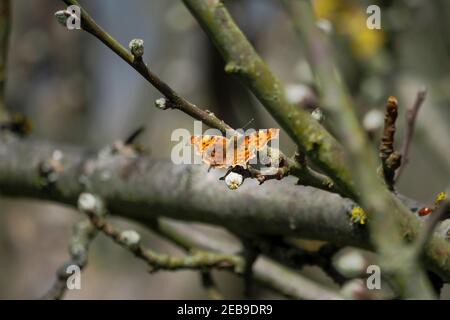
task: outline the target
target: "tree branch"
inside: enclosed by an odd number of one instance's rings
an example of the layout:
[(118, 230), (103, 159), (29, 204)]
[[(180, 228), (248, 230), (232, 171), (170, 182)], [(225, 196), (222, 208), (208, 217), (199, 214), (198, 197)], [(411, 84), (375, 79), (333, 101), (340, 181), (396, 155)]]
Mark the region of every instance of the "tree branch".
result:
[(211, 39), (226, 62), (225, 71), (236, 75), (255, 95), (279, 124), (283, 127), (300, 148), (316, 164), (348, 195), (356, 199), (347, 160), (343, 150), (339, 144), (318, 122), (313, 120), (309, 113), (288, 102), (281, 83), (262, 60), (237, 26), (221, 1), (217, 0), (182, 0)]
[(226, 133), (226, 129), (230, 131), (231, 127), (219, 119), (212, 113), (201, 109), (181, 96), (167, 84), (163, 81), (147, 67), (142, 58), (142, 56), (136, 58), (129, 50), (124, 47), (116, 40), (98, 25), (90, 16), (86, 10), (80, 6), (78, 2), (74, 0), (62, 0), (68, 5), (76, 5), (80, 7), (81, 11), (81, 25), (82, 29), (93, 35), (131, 66), (167, 98), (170, 104), (170, 108), (175, 108), (180, 110), (211, 127), (219, 129), (221, 132)]
[[(102, 197), (108, 204), (108, 209), (113, 213), (131, 219), (151, 224), (155, 217), (160, 215), (177, 219), (215, 224), (225, 227), (238, 234), (257, 235), (274, 235), (293, 236), (328, 241), (338, 245), (348, 245), (366, 248), (370, 247), (367, 231), (364, 226), (352, 224), (349, 219), (349, 212), (355, 204), (350, 200), (331, 193), (308, 187), (298, 186), (293, 189), (289, 178), (275, 184), (269, 182), (258, 188), (256, 182), (244, 184), (236, 191), (227, 190), (225, 186), (217, 181), (221, 174), (217, 171), (208, 173), (204, 166), (180, 165), (157, 161), (141, 156), (137, 158), (116, 154), (105, 156), (105, 151), (98, 153), (75, 147), (65, 147), (37, 142), (27, 142), (0, 136), (0, 194), (13, 197), (27, 197), (46, 200), (76, 206), (78, 197), (83, 192), (92, 192)], [(446, 280), (450, 280), (450, 245), (443, 236), (435, 234), (430, 241), (426, 254), (428, 267)], [(60, 165), (56, 166), (48, 182), (50, 168), (44, 176), (41, 168), (54, 154), (55, 150), (59, 152), (61, 157)], [(413, 225), (402, 225), (404, 235), (416, 232)], [(421, 206), (413, 202), (411, 206), (416, 210)]]
[(352, 165), (352, 172), (357, 186), (360, 191), (361, 203), (369, 212), (369, 224), (371, 237), (380, 255), (381, 267), (386, 274), (392, 274), (401, 296), (408, 298), (424, 298), (428, 299), (434, 297), (429, 281), (416, 258), (413, 247), (404, 243), (404, 236), (413, 238), (417, 235), (420, 225), (418, 219), (410, 214), (409, 210), (405, 207), (379, 183), (376, 173), (377, 159), (367, 140), (356, 115), (354, 106), (335, 61), (332, 47), (326, 36), (317, 26), (310, 1), (300, 0), (282, 0), (293, 20), (295, 26), (308, 51), (308, 58), (320, 91), (321, 105), (328, 113), (338, 137), (348, 152), (349, 160)]
[(92, 224), (99, 230), (118, 244), (132, 252), (136, 257), (145, 261), (150, 267), (150, 272), (161, 270), (197, 269), (206, 271), (213, 268), (222, 269), (230, 269), (237, 273), (242, 273), (245, 263), (241, 256), (203, 251), (193, 251), (189, 255), (181, 257), (164, 254), (160, 254), (146, 248), (141, 244), (140, 235), (136, 232), (132, 230), (120, 231), (111, 224), (106, 221), (105, 217), (107, 210), (102, 200), (89, 193), (82, 193), (79, 198), (78, 203), (79, 210), (88, 216)]
[[(330, 300), (342, 299), (342, 297), (333, 291), (318, 284), (302, 275), (263, 255), (259, 255), (252, 268), (252, 274), (258, 282), (281, 293), (286, 296), (301, 299), (332, 299)], [(233, 252), (242, 252), (242, 247), (237, 240), (233, 241), (228, 238), (215, 235), (214, 237), (208, 236), (196, 229), (195, 226), (188, 226), (187, 224), (164, 218), (160, 218), (153, 221), (152, 229), (174, 242), (178, 245), (187, 250), (194, 248), (198, 248), (207, 250), (232, 253)]]
[[(231, 191), (218, 181), (221, 174), (221, 170), (215, 170), (208, 173), (205, 165), (175, 165), (170, 162), (153, 160), (145, 156), (128, 157), (119, 153), (107, 154), (104, 149), (97, 152), (75, 147), (56, 145), (34, 141), (22, 141), (9, 137), (0, 143), (0, 193), (8, 196), (42, 198), (76, 206), (78, 195), (86, 191), (93, 193), (104, 199), (111, 211), (129, 218), (149, 219), (159, 214), (177, 219), (197, 221), (221, 225), (233, 230), (243, 229), (250, 234), (269, 234), (298, 235), (349, 244), (353, 243), (368, 244), (364, 230), (350, 223), (347, 215), (354, 202), (331, 193), (308, 187), (299, 186), (292, 188), (295, 180), (288, 178), (276, 183), (267, 183), (259, 187), (255, 181), (244, 184), (237, 190)], [(55, 150), (61, 160), (55, 164)]]
[(416, 99), (412, 107), (406, 111), (405, 118), (406, 122), (405, 131), (401, 148), (401, 154), (402, 160), (400, 166), (395, 173), (395, 181), (398, 180), (404, 168), (409, 161), (409, 152), (411, 144), (415, 126), (417, 116), (420, 109), (426, 97), (427, 91), (425, 88), (420, 90), (417, 94)]
[(88, 254), (91, 243), (97, 234), (96, 230), (89, 220), (85, 219), (75, 224), (73, 228), (73, 234), (69, 242), (69, 249), (70, 259), (59, 268), (57, 272), (57, 278), (55, 282), (49, 290), (44, 296), (43, 299), (48, 300), (46, 299), (58, 300), (63, 298), (67, 288), (67, 280), (71, 274), (67, 272), (67, 267), (71, 265), (77, 265), (82, 271), (88, 263)]
[(212, 276), (211, 272), (204, 271), (200, 272), (200, 273), (202, 285), (206, 291), (211, 300), (223, 300), (223, 297), (214, 280)]
[(0, 0), (0, 120), (1, 120), (5, 111), (5, 96), (6, 76), (7, 70), (6, 68), (7, 64), (7, 60), (9, 45), (9, 40), (11, 19), (10, 4), (10, 0)]

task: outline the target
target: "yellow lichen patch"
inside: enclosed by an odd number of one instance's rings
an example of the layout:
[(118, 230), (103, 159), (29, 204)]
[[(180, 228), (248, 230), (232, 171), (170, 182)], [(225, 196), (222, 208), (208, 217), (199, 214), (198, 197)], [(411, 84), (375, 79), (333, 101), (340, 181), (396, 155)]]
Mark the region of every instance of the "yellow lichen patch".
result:
[(435, 200), (435, 205), (438, 205), (447, 198), (447, 196), (446, 192), (440, 192), (436, 195)]
[(353, 207), (350, 212), (350, 219), (352, 223), (364, 225), (366, 222), (367, 217), (365, 211), (360, 207)]

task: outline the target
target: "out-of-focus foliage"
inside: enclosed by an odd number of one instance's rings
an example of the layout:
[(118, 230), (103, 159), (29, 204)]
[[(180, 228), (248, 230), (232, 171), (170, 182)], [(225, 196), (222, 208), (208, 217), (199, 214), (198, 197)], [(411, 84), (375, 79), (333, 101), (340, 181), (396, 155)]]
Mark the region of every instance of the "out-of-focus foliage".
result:
[(361, 1), (353, 0), (344, 0), (340, 1), (332, 0), (314, 0), (313, 2), (315, 13), (318, 18), (327, 20), (331, 22), (337, 33), (343, 36), (348, 37), (352, 51), (357, 58), (369, 58), (375, 54), (383, 45), (385, 41), (385, 36), (383, 30), (372, 30), (367, 28), (366, 23), (367, 17), (366, 10), (366, 6), (361, 5)]

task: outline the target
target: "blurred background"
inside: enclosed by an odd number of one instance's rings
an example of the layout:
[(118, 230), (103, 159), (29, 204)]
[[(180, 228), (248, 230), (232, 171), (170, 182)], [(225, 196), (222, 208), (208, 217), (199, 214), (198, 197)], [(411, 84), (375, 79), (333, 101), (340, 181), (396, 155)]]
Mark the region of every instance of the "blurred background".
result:
[[(358, 113), (373, 137), (374, 149), (379, 139), (385, 101), (390, 94), (398, 97), (400, 109), (396, 142), (399, 147), (403, 134), (405, 110), (413, 105), (418, 91), (425, 86), (429, 91), (419, 115), (409, 162), (397, 187), (401, 193), (425, 203), (432, 203), (436, 193), (443, 190), (450, 180), (450, 1), (400, 0), (393, 1), (333, 0), (314, 0), (314, 7), (321, 26), (330, 32), (338, 50), (339, 63), (358, 107)], [(153, 107), (154, 100), (162, 96), (116, 55), (91, 36), (81, 31), (68, 31), (55, 21), (54, 12), (65, 8), (61, 0), (13, 0), (13, 21), (8, 70), (7, 105), (10, 110), (27, 114), (33, 121), (32, 139), (49, 140), (98, 148), (123, 138), (141, 125), (147, 128), (140, 140), (154, 158), (169, 159), (173, 144), (169, 138), (175, 128), (193, 128), (193, 120), (181, 112), (168, 110), (164, 112)], [(267, 128), (277, 125), (254, 97), (233, 77), (224, 73), (222, 61), (203, 32), (179, 0), (93, 0), (81, 2), (95, 20), (126, 47), (132, 38), (142, 38), (145, 42), (145, 60), (153, 71), (188, 100), (211, 111), (234, 127), (240, 128), (253, 119), (252, 128)], [(55, 279), (56, 270), (67, 258), (67, 247), (72, 225), (82, 217), (75, 210), (57, 205), (27, 200), (0, 198), (0, 299), (38, 298), (48, 290)], [(197, 272), (160, 272), (148, 275), (145, 264), (101, 235), (93, 244), (88, 265), (82, 276), (82, 290), (69, 291), (66, 298), (134, 299), (206, 298)], [(303, 49), (289, 19), (278, 0), (230, 0), (225, 3), (244, 32), (275, 73), (284, 82), (288, 98), (299, 105), (307, 99), (310, 107), (315, 107), (313, 82)], [(228, 274), (215, 274), (226, 298), (241, 298), (243, 289), (240, 280)], [(177, 252), (173, 248), (139, 226), (115, 219), (118, 226), (136, 228), (151, 246), (163, 251)], [(366, 26), (366, 8), (370, 3), (381, 6), (381, 30), (369, 30)], [(283, 132), (280, 144), (282, 150), (289, 155), (296, 149)], [(303, 270), (329, 285), (331, 280), (310, 270)], [(256, 297), (277, 297), (261, 288)]]

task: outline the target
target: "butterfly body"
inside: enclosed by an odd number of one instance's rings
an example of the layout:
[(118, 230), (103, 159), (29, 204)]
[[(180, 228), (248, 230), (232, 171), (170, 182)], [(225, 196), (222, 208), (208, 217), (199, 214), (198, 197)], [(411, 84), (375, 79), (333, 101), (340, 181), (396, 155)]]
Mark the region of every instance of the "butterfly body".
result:
[(218, 135), (197, 135), (191, 136), (190, 143), (195, 146), (197, 153), (202, 156), (202, 161), (212, 167), (219, 168), (225, 168), (239, 166), (246, 168), (249, 161), (256, 157), (258, 151), (264, 148), (271, 139), (278, 137), (279, 129), (264, 129), (262, 130), (258, 130), (246, 135), (236, 135), (228, 138)]

